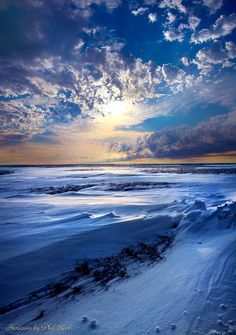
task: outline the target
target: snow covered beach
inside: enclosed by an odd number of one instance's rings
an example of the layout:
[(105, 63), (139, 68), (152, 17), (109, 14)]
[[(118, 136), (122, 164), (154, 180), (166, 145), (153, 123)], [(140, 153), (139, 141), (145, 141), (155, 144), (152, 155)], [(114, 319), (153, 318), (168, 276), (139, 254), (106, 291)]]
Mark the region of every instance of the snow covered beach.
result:
[[(96, 334), (203, 334), (236, 334), (236, 228), (236, 177), (234, 165), (202, 166), (149, 166), (111, 167), (107, 166), (2, 168), (3, 172), (0, 176), (1, 200), (1, 269), (0, 282), (1, 308), (1, 333), (6, 334), (22, 333), (27, 334), (41, 333)], [(88, 262), (89, 271), (80, 270), (84, 260)]]

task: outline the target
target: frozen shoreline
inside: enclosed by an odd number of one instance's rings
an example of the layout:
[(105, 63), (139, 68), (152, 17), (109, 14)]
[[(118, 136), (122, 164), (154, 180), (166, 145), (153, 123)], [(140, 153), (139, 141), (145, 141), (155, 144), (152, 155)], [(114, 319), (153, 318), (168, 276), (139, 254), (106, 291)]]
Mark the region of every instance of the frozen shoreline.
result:
[[(103, 335), (136, 334), (155, 334), (159, 331), (163, 334), (211, 334), (236, 334), (236, 293), (234, 269), (236, 265), (236, 204), (226, 199), (234, 200), (234, 175), (199, 176), (165, 174), (161, 176), (144, 176), (140, 169), (136, 171), (129, 170), (109, 173), (105, 170), (102, 180), (100, 172), (89, 175), (85, 171), (81, 172), (81, 178), (86, 174), (86, 183), (92, 182), (98, 184), (93, 190), (79, 190), (77, 196), (71, 196), (58, 194), (48, 195), (27, 196), (27, 200), (12, 198), (7, 200), (8, 194), (3, 192), (2, 207), (8, 200), (8, 206), (18, 205), (23, 214), (22, 223), (17, 225), (14, 221), (15, 216), (6, 209), (3, 217), (13, 223), (2, 225), (6, 245), (13, 241), (17, 244), (5, 249), (1, 263), (3, 271), (1, 275), (1, 306), (5, 306), (35, 290), (53, 282), (58, 281), (75, 267), (76, 263), (96, 258), (105, 259), (109, 256), (119, 254), (122, 248), (136, 245), (140, 242), (152, 245), (157, 236), (166, 235), (174, 237), (173, 246), (165, 251), (165, 261), (137, 263), (128, 260), (125, 264), (129, 276), (116, 279), (116, 273), (107, 290), (98, 283), (94, 292), (78, 292), (63, 298), (66, 290), (53, 297), (46, 296), (42, 299), (37, 299), (1, 316), (2, 332), (6, 334), (13, 334), (14, 330), (4, 330), (10, 324), (32, 326), (36, 324), (68, 324), (71, 328), (66, 332), (73, 335), (94, 333)], [(61, 187), (61, 178), (48, 176), (39, 183), (40, 171), (31, 175), (23, 176), (21, 184), (19, 176), (5, 175), (6, 183), (18, 185), (22, 190), (22, 183), (44, 187), (53, 181), (56, 187)], [(107, 196), (103, 185), (112, 184), (113, 188)], [(20, 330), (25, 334), (34, 334), (35, 330)], [(158, 187), (166, 182), (170, 183), (171, 187)], [(151, 249), (147, 246), (143, 254), (148, 255)], [(96, 319), (96, 325), (89, 327), (90, 321)], [(133, 272), (133, 264), (138, 267), (137, 273)], [(39, 309), (45, 310), (39, 319)], [(87, 317), (89, 321), (82, 322), (83, 315)], [(53, 333), (44, 329), (40, 333)], [(108, 262), (102, 265), (109, 270)], [(93, 271), (88, 275), (93, 278)], [(27, 238), (25, 232), (30, 233)]]
[[(234, 334), (236, 323), (235, 316), (236, 306), (235, 302), (236, 292), (233, 270), (236, 264), (236, 233), (235, 229), (236, 203), (227, 204), (214, 211), (203, 209), (204, 203), (198, 201), (184, 209), (186, 215), (175, 229), (170, 227), (170, 223), (162, 219), (164, 230), (176, 229), (176, 236), (173, 248), (166, 255), (166, 261), (154, 263), (148, 267), (144, 266), (143, 271), (136, 275), (121, 281), (115, 282), (107, 289), (102, 287), (92, 293), (80, 294), (71, 297), (63, 298), (64, 293), (59, 293), (57, 297), (49, 297), (21, 307), (21, 313), (16, 310), (1, 317), (5, 326), (11, 324), (25, 324), (29, 326), (35, 325), (39, 309), (45, 311), (43, 317), (37, 320), (37, 324), (58, 324), (70, 325), (70, 334), (87, 334), (93, 331), (97, 334), (155, 334), (157, 326), (163, 334), (207, 334), (214, 330), (213, 334)], [(146, 237), (152, 240), (154, 226), (159, 234), (162, 230), (158, 230), (154, 224), (151, 230), (150, 221), (146, 224), (142, 220), (142, 224), (138, 223), (126, 225), (112, 225), (104, 228), (104, 232), (112, 231), (112, 236), (119, 231), (123, 235), (122, 226), (128, 238), (126, 243), (133, 241), (139, 236), (143, 236), (147, 226)], [(101, 229), (93, 232), (94, 240), (99, 240), (103, 234)], [(89, 328), (89, 321), (96, 319), (97, 324), (94, 330)], [(132, 232), (137, 232), (138, 225), (143, 227), (134, 238)], [(87, 317), (88, 321), (81, 322), (83, 315)], [(98, 255), (95, 250), (90, 249), (93, 254)], [(176, 329), (171, 329), (171, 324), (176, 326)]]

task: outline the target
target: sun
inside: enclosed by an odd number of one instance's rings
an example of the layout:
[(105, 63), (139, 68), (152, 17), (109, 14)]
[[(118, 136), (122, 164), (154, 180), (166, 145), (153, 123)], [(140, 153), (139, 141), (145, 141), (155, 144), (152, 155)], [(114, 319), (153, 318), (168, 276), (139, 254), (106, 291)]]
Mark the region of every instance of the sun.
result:
[(109, 117), (112, 122), (116, 123), (126, 119), (129, 115), (131, 111), (132, 107), (132, 103), (130, 101), (124, 100), (118, 100), (114, 101), (111, 101), (107, 104), (104, 107), (104, 112), (105, 116)]
[(111, 100), (105, 104), (99, 106), (100, 113), (93, 121), (94, 124), (96, 124), (96, 129), (98, 129), (100, 133), (105, 133), (110, 136), (113, 134), (117, 134), (118, 129), (132, 125), (134, 122), (134, 116), (136, 112), (136, 107), (131, 100)]

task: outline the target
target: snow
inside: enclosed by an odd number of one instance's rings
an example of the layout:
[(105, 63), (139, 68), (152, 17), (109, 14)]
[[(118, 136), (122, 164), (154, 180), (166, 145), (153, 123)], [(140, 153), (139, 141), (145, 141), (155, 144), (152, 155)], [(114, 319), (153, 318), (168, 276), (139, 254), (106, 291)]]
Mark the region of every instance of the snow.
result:
[(160, 331), (160, 327), (158, 326), (156, 326), (155, 330), (158, 334)]
[[(236, 291), (235, 282), (236, 252), (236, 199), (234, 166), (230, 166), (230, 173), (225, 173), (226, 165), (223, 165), (224, 173), (218, 173), (222, 167), (218, 165), (212, 173), (214, 167), (200, 166), (201, 174), (194, 171), (183, 173), (176, 168), (169, 173), (166, 166), (164, 172), (154, 172), (152, 167), (80, 167), (28, 168), (3, 169), (11, 172), (0, 175), (1, 201), (1, 269), (0, 282), (1, 306), (6, 306), (18, 300), (18, 305), (1, 316), (1, 334), (13, 334), (11, 327), (29, 327), (20, 330), (21, 334), (34, 334), (36, 325), (38, 334), (52, 334), (52, 330), (65, 332), (72, 335), (96, 334), (101, 335), (172, 334), (181, 335), (236, 334)], [(98, 284), (91, 285), (90, 277), (84, 279), (82, 286), (83, 292), (74, 296), (67, 296), (68, 289), (56, 296), (43, 296), (30, 301), (25, 298), (29, 293), (64, 278), (75, 266), (78, 261), (88, 260), (89, 262), (96, 258), (104, 259), (111, 255), (120, 255), (121, 249), (142, 242), (149, 244), (161, 235), (174, 236), (174, 244), (164, 252), (165, 260), (160, 262), (129, 263), (129, 277), (113, 280), (105, 287)], [(89, 188), (85, 185), (96, 185)]]
[(90, 323), (90, 328), (96, 328), (97, 324), (96, 320), (91, 320)]

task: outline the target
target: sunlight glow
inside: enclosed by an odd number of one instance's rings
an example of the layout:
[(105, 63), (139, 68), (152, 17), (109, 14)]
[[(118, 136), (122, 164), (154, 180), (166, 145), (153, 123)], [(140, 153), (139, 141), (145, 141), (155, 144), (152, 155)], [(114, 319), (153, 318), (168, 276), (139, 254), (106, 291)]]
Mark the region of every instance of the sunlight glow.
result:
[(131, 102), (129, 101), (123, 100), (121, 101), (112, 101), (108, 103), (108, 104), (104, 106), (104, 110), (105, 116), (110, 116), (113, 122), (116, 120), (119, 120), (125, 117), (127, 117), (131, 110), (133, 106)]

